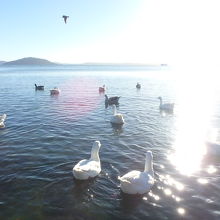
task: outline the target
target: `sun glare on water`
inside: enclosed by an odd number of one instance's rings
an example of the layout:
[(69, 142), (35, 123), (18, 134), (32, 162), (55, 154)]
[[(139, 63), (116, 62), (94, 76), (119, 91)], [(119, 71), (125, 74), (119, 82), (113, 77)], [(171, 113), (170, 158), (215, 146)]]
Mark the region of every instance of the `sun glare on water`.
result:
[(176, 82), (176, 103), (177, 101), (176, 110), (175, 135), (175, 139), (173, 144), (174, 152), (168, 156), (169, 159), (179, 172), (186, 175), (190, 175), (196, 171), (200, 170), (201, 162), (203, 158), (206, 153), (206, 149), (205, 142), (207, 139), (207, 131), (210, 126), (211, 122), (211, 117), (213, 112), (214, 106), (214, 96), (213, 91), (212, 84), (207, 82), (207, 78), (200, 77), (197, 75), (191, 76), (189, 75), (184, 77), (179, 78)]

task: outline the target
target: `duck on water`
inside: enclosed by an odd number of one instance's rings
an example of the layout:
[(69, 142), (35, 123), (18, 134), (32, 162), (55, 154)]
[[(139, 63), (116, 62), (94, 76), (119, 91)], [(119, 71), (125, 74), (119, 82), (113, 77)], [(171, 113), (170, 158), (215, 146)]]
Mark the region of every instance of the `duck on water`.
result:
[(35, 90), (44, 90), (44, 86), (40, 85), (41, 86), (37, 86), (37, 84), (35, 84)]
[(106, 106), (111, 105), (118, 105), (119, 103), (119, 98), (121, 97), (117, 96), (116, 96), (108, 98), (108, 97), (109, 96), (105, 95), (105, 105), (108, 105)]
[(60, 93), (60, 89), (56, 87), (53, 88), (55, 89), (51, 89), (50, 92), (51, 95), (58, 95)]

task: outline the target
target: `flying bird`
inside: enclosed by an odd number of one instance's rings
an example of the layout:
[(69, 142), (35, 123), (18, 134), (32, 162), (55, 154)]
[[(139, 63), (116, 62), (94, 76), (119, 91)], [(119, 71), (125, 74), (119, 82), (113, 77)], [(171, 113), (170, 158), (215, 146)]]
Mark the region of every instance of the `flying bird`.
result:
[(69, 18), (69, 16), (64, 15), (62, 16), (66, 25), (67, 22), (67, 18)]

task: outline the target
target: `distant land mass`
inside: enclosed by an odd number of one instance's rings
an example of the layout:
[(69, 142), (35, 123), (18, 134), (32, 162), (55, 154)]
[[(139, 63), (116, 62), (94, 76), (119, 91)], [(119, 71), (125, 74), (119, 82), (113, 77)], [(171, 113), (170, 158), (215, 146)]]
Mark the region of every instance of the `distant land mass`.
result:
[(57, 65), (57, 64), (52, 62), (45, 59), (36, 58), (32, 57), (26, 57), (28, 58), (24, 58), (12, 61), (7, 62), (3, 62), (1, 65), (5, 66), (24, 65), (31, 65), (35, 66), (34, 65), (38, 66), (53, 65)]
[(121, 66), (154, 66), (167, 65), (165, 64), (153, 64), (137, 63), (100, 63), (86, 62), (88, 63), (83, 63), (83, 65), (98, 65), (102, 66), (101, 65), (105, 66), (106, 65)]
[(167, 66), (167, 64), (157, 64), (131, 63), (102, 63), (90, 62), (78, 64), (65, 64), (52, 62), (48, 60), (39, 58), (29, 57), (25, 57), (27, 58), (23, 58), (11, 61), (0, 61), (0, 66), (54, 66), (56, 65), (67, 66), (71, 65), (76, 66), (101, 66), (99, 67), (106, 66), (115, 66), (116, 68), (125, 67), (150, 67)]

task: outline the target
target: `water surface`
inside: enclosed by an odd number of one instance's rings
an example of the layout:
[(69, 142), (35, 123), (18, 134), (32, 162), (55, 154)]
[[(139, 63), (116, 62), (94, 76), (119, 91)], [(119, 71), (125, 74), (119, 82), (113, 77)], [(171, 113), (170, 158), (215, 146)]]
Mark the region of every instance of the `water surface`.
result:
[[(14, 68), (0, 68), (0, 114), (7, 113), (6, 128), (0, 130), (0, 219), (123, 219), (220, 219), (220, 198), (219, 194), (220, 186), (220, 161), (219, 157), (206, 154), (204, 141), (209, 138), (219, 143), (220, 107), (220, 95), (218, 87), (213, 84), (198, 79), (197, 83), (189, 78), (181, 78), (175, 73), (153, 69), (143, 70), (126, 69), (120, 70), (112, 68), (92, 70), (87, 67), (79, 68)], [(151, 150), (154, 156), (155, 184), (150, 192), (142, 196), (127, 196), (120, 192), (118, 177), (133, 169), (143, 170), (146, 150)], [(72, 171), (73, 166), (81, 159), (89, 158), (92, 145), (94, 140), (99, 140), (102, 145), (100, 151), (102, 170), (97, 178), (87, 181), (77, 181), (73, 178)], [(104, 94), (98, 92), (98, 87), (104, 84), (108, 87), (106, 93), (110, 96), (116, 95), (121, 96), (118, 111), (124, 115), (125, 123), (122, 128), (113, 128), (109, 122), (112, 114), (112, 107), (105, 108), (104, 101)], [(168, 114), (159, 111), (159, 103), (158, 96), (162, 96), (166, 102), (175, 102), (175, 109), (173, 114)], [(59, 96), (50, 96), (49, 90), (55, 86), (62, 90)], [(46, 86), (44, 91), (35, 91), (34, 87), (35, 83)], [(135, 86), (138, 81), (143, 87), (138, 91)]]

